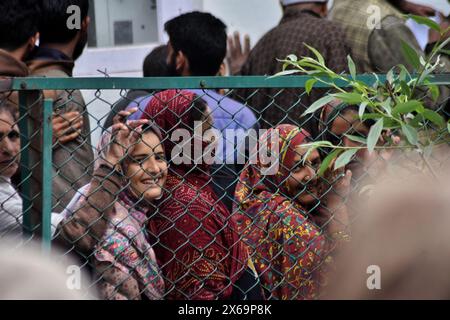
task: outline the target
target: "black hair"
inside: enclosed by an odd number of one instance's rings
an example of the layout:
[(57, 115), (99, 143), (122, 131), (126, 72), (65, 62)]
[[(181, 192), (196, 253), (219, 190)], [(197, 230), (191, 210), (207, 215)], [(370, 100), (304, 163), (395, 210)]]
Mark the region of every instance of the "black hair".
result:
[(169, 21), (165, 25), (165, 29), (169, 36), (171, 44), (175, 52), (183, 52), (188, 59), (191, 73), (195, 76), (215, 76), (219, 70), (222, 63), (226, 55), (227, 45), (227, 40), (226, 25), (220, 20), (209, 13), (195, 12), (185, 14), (181, 15)]
[[(325, 137), (326, 140), (331, 142), (336, 145), (340, 144), (342, 137), (338, 137), (331, 132), (331, 128), (334, 122), (337, 118), (342, 116), (346, 114), (347, 112), (352, 111), (358, 114), (359, 112), (359, 107), (355, 105), (341, 104), (339, 106), (335, 107), (331, 113), (324, 119), (326, 128)], [(362, 121), (363, 124), (369, 128), (371, 128), (376, 122), (372, 119), (367, 119)]]
[(197, 95), (194, 95), (193, 101), (189, 109), (190, 116), (192, 123), (189, 124), (193, 129), (194, 127), (195, 122), (203, 121), (207, 111), (207, 104), (202, 98)]
[(389, 3), (397, 8), (399, 8), (403, 1), (404, 2), (403, 0), (402, 0), (388, 0), (388, 4)]
[(147, 123), (142, 126), (142, 135), (149, 133), (153, 133), (157, 136), (160, 141), (163, 141), (163, 138), (161, 130), (157, 125), (156, 123), (152, 121)]
[(38, 32), (39, 17), (40, 15), (39, 10), (40, 8), (37, 0), (0, 0), (0, 48), (10, 51), (16, 50), (25, 44), (32, 37)]
[(67, 13), (69, 6), (76, 6), (80, 8), (81, 17), (81, 22), (88, 16), (89, 8), (89, 0), (40, 0), (41, 6), (41, 17), (39, 25), (40, 37), (40, 43), (67, 43), (75, 37), (79, 31), (79, 29), (69, 29), (67, 25), (68, 20), (73, 13)]
[(170, 76), (170, 74), (166, 61), (168, 54), (168, 45), (162, 45), (152, 50), (150, 54), (148, 54), (144, 61), (143, 66), (143, 73), (144, 77), (163, 77)]

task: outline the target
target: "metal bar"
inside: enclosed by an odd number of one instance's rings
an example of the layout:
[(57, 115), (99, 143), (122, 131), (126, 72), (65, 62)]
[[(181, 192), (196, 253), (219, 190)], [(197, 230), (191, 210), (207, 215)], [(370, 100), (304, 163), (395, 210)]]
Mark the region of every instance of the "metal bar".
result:
[[(248, 88), (304, 88), (311, 76), (293, 76), (277, 77), (255, 76), (240, 76), (236, 77), (166, 77), (144, 78), (16, 78), (13, 82), (13, 88), (17, 90), (77, 90), (108, 90), (131, 89), (153, 89), (157, 90), (166, 89), (210, 89), (225, 88), (229, 89)], [(375, 75), (366, 74), (358, 76), (358, 80), (372, 85), (376, 80)], [(450, 74), (435, 79), (432, 81), (448, 81), (450, 84)], [(347, 83), (342, 81), (336, 81), (336, 84), (341, 87), (347, 86)], [(330, 86), (317, 82), (316, 87), (321, 88), (325, 88)], [(380, 81), (385, 81), (386, 76), (378, 75)]]
[[(236, 77), (166, 77), (144, 78), (15, 78), (12, 84), (13, 90), (74, 90), (79, 89), (92, 90), (147, 89), (153, 89), (157, 90), (166, 89), (212, 89), (225, 88), (229, 89), (248, 88), (304, 88), (311, 76), (291, 76), (277, 77), (255, 76), (240, 76)], [(450, 85), (450, 74), (437, 74), (432, 76), (431, 82), (441, 85)], [(357, 77), (358, 80), (368, 84), (373, 84), (377, 78), (372, 74), (364, 74)], [(336, 84), (341, 87), (347, 86), (346, 82), (336, 80)], [(329, 86), (318, 82), (314, 87), (325, 88)], [(377, 75), (382, 83), (386, 80), (386, 75)]]
[(53, 137), (52, 126), (53, 100), (49, 99), (44, 100), (43, 113), (43, 132), (42, 155), (42, 233), (42, 248), (44, 252), (49, 253), (51, 249), (51, 239), (52, 241), (51, 228), (52, 202), (52, 135)]
[(29, 108), (28, 103), (28, 92), (24, 91), (19, 91), (19, 114), (20, 112), (19, 126), (21, 134), (21, 162), (20, 166), (21, 182), (20, 188), (23, 201), (23, 233), (26, 238), (31, 237), (33, 229), (31, 214), (32, 205), (31, 184), (31, 180), (30, 180), (32, 173), (30, 159), (31, 129), (30, 117), (28, 115)]

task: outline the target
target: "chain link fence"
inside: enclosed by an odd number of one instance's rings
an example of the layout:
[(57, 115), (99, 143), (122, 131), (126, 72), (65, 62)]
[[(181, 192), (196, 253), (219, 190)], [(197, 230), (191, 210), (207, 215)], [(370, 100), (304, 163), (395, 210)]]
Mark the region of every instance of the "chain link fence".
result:
[[(317, 174), (322, 162), (331, 151), (323, 148), (308, 154), (300, 145), (326, 139), (336, 145), (345, 144), (345, 135), (367, 137), (372, 122), (357, 120), (358, 110), (350, 106), (330, 106), (330, 111), (319, 111), (304, 118), (300, 117), (310, 104), (304, 89), (309, 77), (164, 78), (132, 79), (111, 78), (71, 79), (31, 78), (0, 81), (3, 105), (0, 109), (1, 159), (0, 238), (15, 238), (19, 247), (31, 240), (39, 241), (47, 253), (55, 246), (79, 262), (77, 266), (89, 276), (90, 288), (84, 288), (104, 299), (289, 299), (317, 299), (326, 286), (327, 271), (331, 268), (334, 251), (345, 241), (350, 241), (351, 226), (361, 213), (357, 205), (365, 200), (366, 185), (386, 161), (406, 163), (407, 153), (390, 152), (388, 157), (380, 152), (373, 157), (358, 153), (348, 167), (353, 173), (350, 196), (343, 196), (340, 182), (346, 172), (327, 170), (322, 176)], [(448, 120), (447, 97), (437, 110)], [(318, 86), (312, 94), (326, 94), (330, 89)], [(364, 75), (359, 80), (372, 84), (376, 77)], [(435, 160), (440, 164), (447, 161), (449, 155), (445, 153)], [(435, 82), (448, 80), (448, 75), (440, 75)], [(144, 124), (140, 119), (151, 120)]]

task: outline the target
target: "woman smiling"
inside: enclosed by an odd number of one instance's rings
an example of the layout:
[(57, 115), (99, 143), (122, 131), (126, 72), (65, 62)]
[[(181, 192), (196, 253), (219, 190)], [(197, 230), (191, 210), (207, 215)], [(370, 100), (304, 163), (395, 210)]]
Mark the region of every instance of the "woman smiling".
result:
[(164, 282), (157, 265), (156, 258), (144, 228), (150, 214), (155, 210), (154, 201), (162, 198), (168, 168), (162, 143), (162, 137), (158, 128), (149, 124), (147, 120), (123, 122), (130, 112), (121, 112), (115, 119), (111, 134), (107, 133), (103, 135), (98, 151), (99, 154), (93, 179), (86, 189), (87, 195), (75, 200), (75, 206), (68, 211), (76, 212), (63, 223), (62, 235), (71, 240), (80, 251), (88, 252), (94, 249), (93, 264), (101, 299), (162, 299), (164, 292)]

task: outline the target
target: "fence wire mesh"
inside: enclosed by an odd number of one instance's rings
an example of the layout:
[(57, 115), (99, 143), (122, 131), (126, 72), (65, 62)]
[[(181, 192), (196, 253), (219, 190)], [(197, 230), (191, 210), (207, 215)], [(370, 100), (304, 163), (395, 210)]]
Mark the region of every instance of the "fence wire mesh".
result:
[[(350, 241), (351, 226), (361, 213), (357, 203), (364, 202), (367, 183), (385, 162), (407, 164), (408, 153), (392, 152), (387, 159), (381, 152), (369, 157), (362, 152), (346, 167), (353, 172), (350, 196), (341, 194), (340, 181), (344, 172), (328, 170), (322, 177), (317, 174), (321, 164), (331, 150), (323, 149), (307, 154), (301, 145), (320, 140), (330, 141), (335, 145), (345, 145), (346, 134), (366, 138), (373, 122), (357, 120), (358, 108), (337, 106), (302, 118), (303, 113), (316, 98), (329, 92), (328, 88), (315, 89), (311, 95), (306, 95), (303, 89), (308, 77), (289, 77), (267, 80), (261, 77), (238, 77), (234, 78), (120, 79), (18, 79), (3, 83), (0, 110), (0, 215), (0, 238), (14, 238), (19, 247), (32, 240), (41, 242), (45, 251), (55, 246), (77, 261), (77, 266), (86, 273), (90, 284), (85, 290), (103, 299), (317, 299), (326, 287), (326, 271), (331, 268), (333, 253), (341, 242)], [(448, 96), (437, 109), (448, 120)], [(445, 151), (435, 162), (443, 166), (449, 158)], [(343, 209), (349, 213), (348, 221), (341, 221)], [(368, 75), (363, 81), (374, 81)]]

